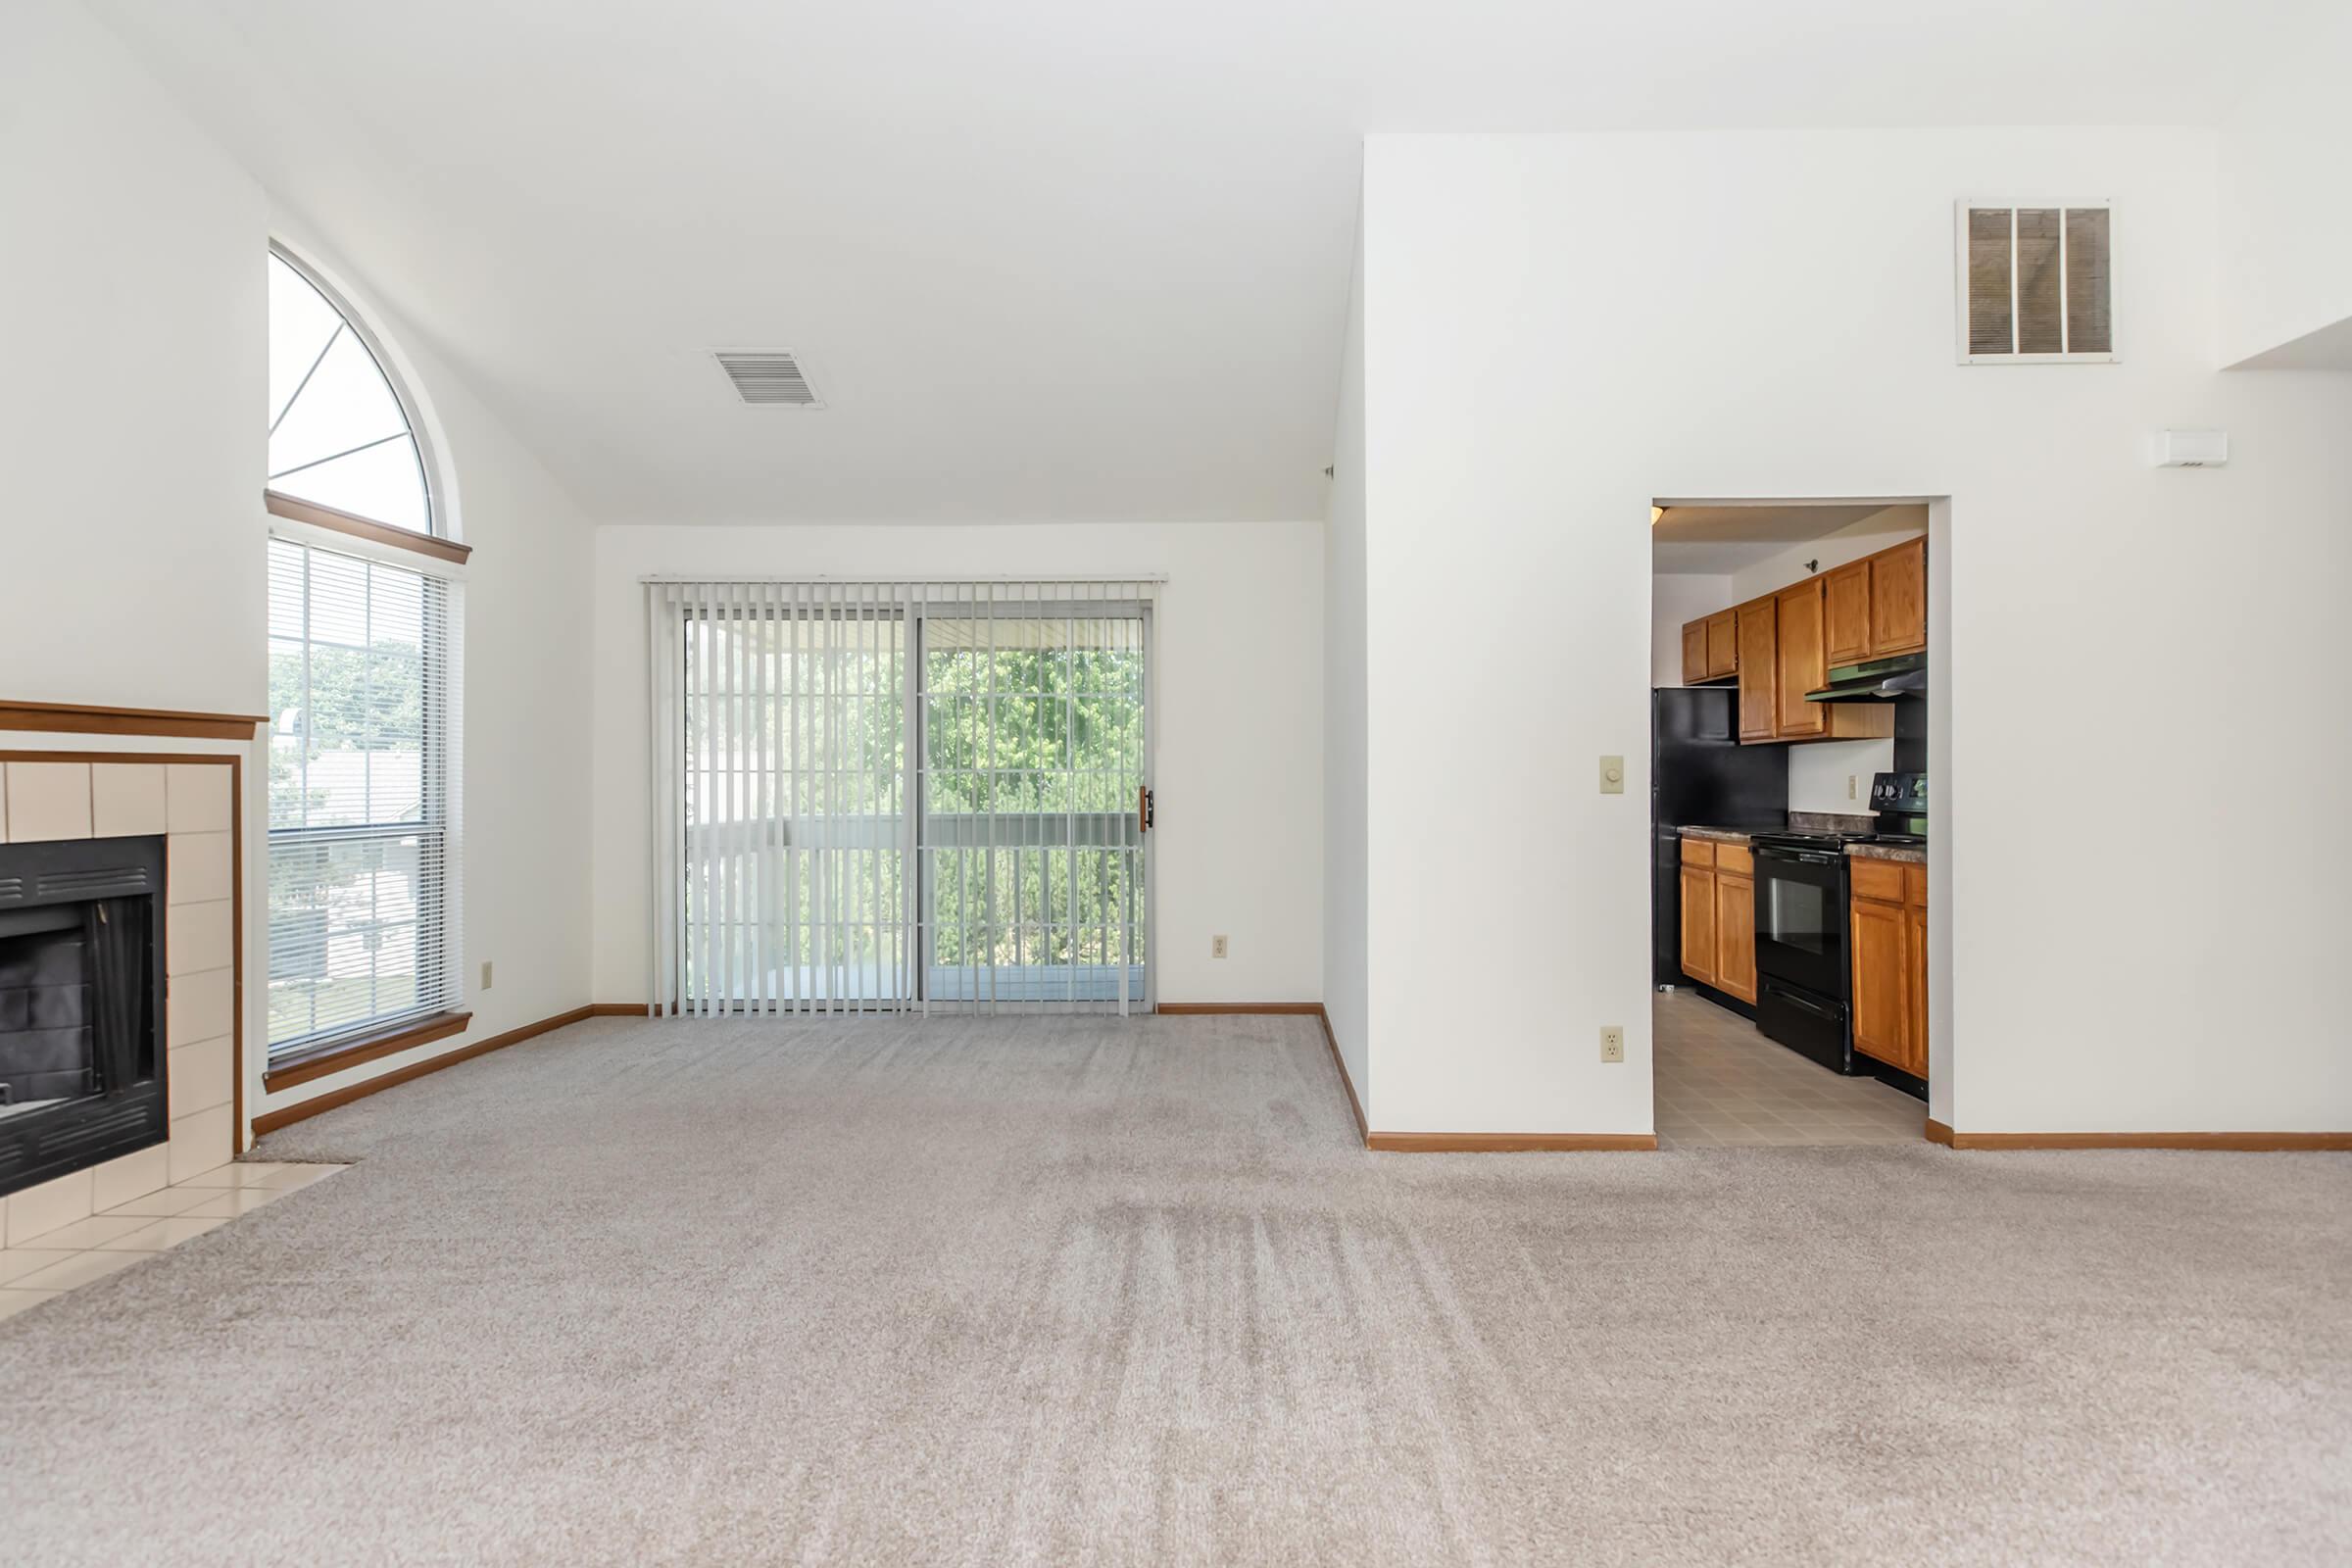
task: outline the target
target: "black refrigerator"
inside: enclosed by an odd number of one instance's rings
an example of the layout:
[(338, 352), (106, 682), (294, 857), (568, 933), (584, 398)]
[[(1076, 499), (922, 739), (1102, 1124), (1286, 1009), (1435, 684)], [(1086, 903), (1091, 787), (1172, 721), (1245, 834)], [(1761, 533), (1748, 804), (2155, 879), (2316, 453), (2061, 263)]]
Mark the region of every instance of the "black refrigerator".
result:
[(1730, 687), (1671, 687), (1653, 689), (1651, 777), (1653, 836), (1653, 984), (1687, 985), (1680, 964), (1680, 827), (1688, 824), (1779, 831), (1788, 825), (1788, 748), (1774, 745), (1740, 746), (1737, 734), (1737, 691)]

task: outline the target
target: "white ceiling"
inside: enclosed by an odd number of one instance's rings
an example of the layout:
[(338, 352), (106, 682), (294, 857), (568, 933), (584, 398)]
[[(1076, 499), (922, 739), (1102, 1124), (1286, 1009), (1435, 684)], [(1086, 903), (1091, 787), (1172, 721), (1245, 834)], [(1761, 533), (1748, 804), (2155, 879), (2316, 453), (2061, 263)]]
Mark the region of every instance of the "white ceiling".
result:
[(1653, 571), (1666, 575), (1727, 575), (1786, 553), (1791, 545), (1822, 539), (1867, 522), (1872, 533), (1923, 532), (1928, 522), (1925, 504), (1887, 505), (1882, 502), (1853, 503), (1669, 505), (1652, 524)]
[[(91, 0), (176, 95), (500, 413), (601, 520), (1242, 519), (1321, 515), (1364, 131), (2211, 122), (2316, 0), (1688, 0), (1674, 7), (1527, 0), (1214, 0), (1146, 7), (1072, 0), (817, 5), (741, 0)], [(792, 348), (806, 356), (828, 409), (815, 413), (743, 409), (703, 354), (713, 347)]]

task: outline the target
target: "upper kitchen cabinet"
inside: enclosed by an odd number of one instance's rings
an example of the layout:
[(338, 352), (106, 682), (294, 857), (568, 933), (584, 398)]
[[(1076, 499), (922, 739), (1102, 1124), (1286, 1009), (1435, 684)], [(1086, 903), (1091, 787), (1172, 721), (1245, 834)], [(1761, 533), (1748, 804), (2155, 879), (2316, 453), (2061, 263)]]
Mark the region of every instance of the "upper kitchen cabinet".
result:
[(1698, 684), (1708, 679), (1706, 651), (1706, 621), (1694, 620), (1682, 627), (1682, 678), (1685, 685)]
[(1871, 658), (1871, 565), (1867, 558), (1836, 568), (1824, 575), (1826, 659), (1831, 667), (1856, 663)]
[(1777, 627), (1774, 599), (1769, 597), (1737, 607), (1738, 691), (1739, 739), (1742, 742), (1765, 741), (1777, 738)]
[(1736, 611), (1727, 610), (1707, 617), (1704, 622), (1707, 676), (1712, 679), (1736, 675), (1738, 668), (1738, 644)]
[(1926, 543), (1924, 536), (1866, 559), (1871, 571), (1869, 588), (1870, 643), (1866, 658), (1876, 659), (1925, 651), (1927, 644)]
[(1687, 685), (1695, 685), (1736, 675), (1739, 667), (1736, 611), (1729, 610), (1686, 623), (1682, 632), (1683, 682)]
[(1818, 576), (1784, 590), (1775, 597), (1777, 618), (1776, 737), (1784, 739), (1817, 738), (1827, 733), (1831, 707), (1806, 701), (1806, 694), (1826, 684), (1828, 665), (1824, 628), (1825, 585)]

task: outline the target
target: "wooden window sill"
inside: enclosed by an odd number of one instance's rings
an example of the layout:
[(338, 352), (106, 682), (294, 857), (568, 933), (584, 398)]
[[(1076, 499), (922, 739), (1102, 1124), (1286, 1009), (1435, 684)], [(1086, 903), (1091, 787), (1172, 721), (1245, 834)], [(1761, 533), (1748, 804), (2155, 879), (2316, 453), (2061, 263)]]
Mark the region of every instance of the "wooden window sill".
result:
[(378, 544), (409, 551), (459, 565), (465, 564), (470, 554), (470, 547), (438, 536), (421, 534), (335, 509), (265, 490), (266, 510), (272, 514)]
[(372, 1061), (412, 1048), (459, 1034), (468, 1027), (471, 1014), (464, 1011), (445, 1011), (408, 1020), (379, 1031), (340, 1038), (270, 1062), (264, 1075), (264, 1091), (272, 1093)]

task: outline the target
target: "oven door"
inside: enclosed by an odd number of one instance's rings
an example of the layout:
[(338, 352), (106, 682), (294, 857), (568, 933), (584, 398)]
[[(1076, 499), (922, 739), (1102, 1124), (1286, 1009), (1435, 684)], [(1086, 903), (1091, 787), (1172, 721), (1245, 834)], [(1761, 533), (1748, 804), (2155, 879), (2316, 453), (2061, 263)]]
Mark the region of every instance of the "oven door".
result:
[(1841, 1002), (1847, 997), (1847, 953), (1846, 866), (1842, 855), (1758, 844), (1754, 849), (1756, 949), (1758, 972)]

